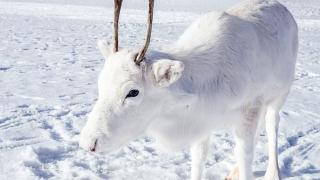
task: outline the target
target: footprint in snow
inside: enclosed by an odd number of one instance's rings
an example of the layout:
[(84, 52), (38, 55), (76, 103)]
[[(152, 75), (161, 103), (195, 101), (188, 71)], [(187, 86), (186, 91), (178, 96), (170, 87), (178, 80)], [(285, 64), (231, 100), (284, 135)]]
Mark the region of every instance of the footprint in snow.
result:
[(0, 67), (0, 71), (6, 71), (10, 69), (12, 67)]

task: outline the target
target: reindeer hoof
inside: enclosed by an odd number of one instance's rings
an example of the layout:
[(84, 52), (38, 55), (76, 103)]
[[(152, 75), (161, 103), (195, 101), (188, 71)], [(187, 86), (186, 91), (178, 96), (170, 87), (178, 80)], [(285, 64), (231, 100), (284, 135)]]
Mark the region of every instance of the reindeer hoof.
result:
[(239, 178), (239, 168), (240, 167), (236, 166), (225, 179), (226, 180), (238, 180)]

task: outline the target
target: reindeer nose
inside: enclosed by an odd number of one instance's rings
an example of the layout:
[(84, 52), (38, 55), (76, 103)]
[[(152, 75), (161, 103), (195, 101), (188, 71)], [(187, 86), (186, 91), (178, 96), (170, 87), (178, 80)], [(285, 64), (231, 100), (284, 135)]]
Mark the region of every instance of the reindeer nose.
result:
[(95, 140), (95, 142), (93, 146), (93, 147), (90, 148), (91, 153), (92, 152), (95, 152), (96, 151), (97, 143), (98, 140)]

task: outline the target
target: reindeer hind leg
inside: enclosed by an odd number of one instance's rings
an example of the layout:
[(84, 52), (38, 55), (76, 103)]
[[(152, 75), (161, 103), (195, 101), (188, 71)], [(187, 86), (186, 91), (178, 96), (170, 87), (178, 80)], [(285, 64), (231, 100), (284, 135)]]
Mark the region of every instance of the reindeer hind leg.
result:
[(285, 100), (287, 96), (287, 94), (285, 94), (285, 95), (272, 101), (268, 104), (267, 111), (265, 119), (266, 119), (266, 129), (268, 141), (268, 153), (269, 159), (268, 166), (266, 171), (265, 178), (267, 180), (280, 180), (281, 178), (279, 170), (278, 161), (278, 155), (277, 151), (278, 145), (278, 139), (277, 141), (278, 135), (278, 131), (280, 118), (279, 113), (280, 109), (284, 103)]

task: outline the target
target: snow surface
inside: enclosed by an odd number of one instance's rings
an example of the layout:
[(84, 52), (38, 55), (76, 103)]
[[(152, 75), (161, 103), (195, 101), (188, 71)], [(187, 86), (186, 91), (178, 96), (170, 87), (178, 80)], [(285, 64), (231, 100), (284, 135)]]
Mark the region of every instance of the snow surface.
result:
[[(223, 9), (242, 0), (226, 0), (220, 1), (222, 0), (159, 0), (155, 2), (155, 10), (178, 11), (199, 11), (197, 12), (211, 11), (214, 9)], [(48, 4), (46, 3), (64, 4), (85, 5), (94, 6), (113, 7), (113, 0), (0, 0), (0, 1), (17, 2), (26, 2), (30, 1), (34, 2)], [(147, 0), (126, 0), (122, 3), (123, 8), (145, 9), (147, 6)]]
[[(78, 135), (97, 96), (97, 76), (103, 65), (103, 59), (96, 47), (96, 40), (103, 37), (111, 39), (112, 8), (94, 4), (100, 0), (90, 2), (90, 6), (55, 3), (64, 1), (55, 0), (50, 3), (38, 0), (34, 2), (29, 0), (20, 2), (0, 1), (0, 179), (117, 179), (140, 179), (151, 180), (176, 179), (181, 180), (190, 178), (190, 157), (188, 151), (165, 154), (157, 150), (151, 138), (140, 138), (117, 152), (104, 156), (88, 153), (78, 147)], [(320, 38), (320, 0), (282, 0), (296, 17), (300, 32), (300, 47), (297, 66), (296, 80), (286, 104), (281, 114), (279, 145), (279, 159), (282, 177), (293, 180), (308, 179), (313, 180), (320, 179)], [(156, 11), (155, 22), (151, 47), (155, 48), (173, 42), (194, 19), (198, 17), (199, 13), (187, 11)], [(205, 179), (223, 179), (233, 167), (235, 160), (233, 153), (234, 142), (231, 135), (215, 132), (212, 136), (210, 151), (206, 166)], [(145, 31), (145, 11), (130, 9), (124, 9), (121, 19), (121, 45), (128, 47), (140, 47)], [(254, 170), (257, 178), (261, 180), (265, 172), (267, 161), (266, 147), (267, 143), (265, 134), (263, 131), (255, 153)], [(190, 7), (195, 5), (189, 0)]]

